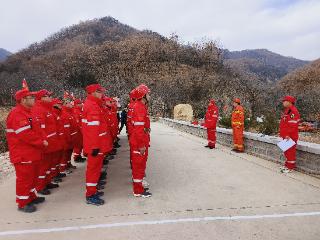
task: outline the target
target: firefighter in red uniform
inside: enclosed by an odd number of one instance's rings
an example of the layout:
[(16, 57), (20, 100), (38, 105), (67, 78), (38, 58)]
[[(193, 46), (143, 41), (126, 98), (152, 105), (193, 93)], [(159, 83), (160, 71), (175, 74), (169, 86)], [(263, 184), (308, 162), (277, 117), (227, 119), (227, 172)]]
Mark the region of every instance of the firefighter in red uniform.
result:
[(235, 98), (233, 102), (233, 107), (234, 107), (231, 118), (231, 123), (233, 131), (233, 140), (234, 146), (233, 151), (237, 152), (239, 153), (244, 152), (244, 141), (243, 137), (244, 133), (244, 110), (242, 106), (241, 107), (241, 102), (239, 98)]
[(133, 112), (131, 120), (132, 124), (132, 127), (129, 139), (132, 150), (132, 168), (133, 188), (133, 192), (134, 196), (139, 197), (150, 197), (153, 195), (146, 190), (143, 186), (143, 178), (145, 177), (147, 149), (149, 146), (149, 139), (150, 126), (148, 126), (148, 118), (147, 105), (150, 100), (149, 94), (150, 90), (146, 87), (138, 87), (135, 94), (136, 102), (133, 106)]
[(58, 151), (56, 152), (57, 156), (56, 162), (56, 168), (54, 172), (53, 170), (53, 181), (57, 183), (62, 182), (62, 177), (64, 177), (64, 175), (60, 173), (60, 165), (63, 161), (64, 156), (64, 152), (65, 140), (63, 135), (64, 133), (64, 127), (63, 122), (61, 118), (62, 110), (62, 100), (56, 98), (52, 100), (53, 110), (53, 114), (55, 115), (57, 127), (57, 132), (59, 144), (58, 147)]
[(32, 212), (36, 211), (36, 207), (34, 205), (42, 202), (46, 199), (43, 197), (37, 197), (35, 186), (37, 182), (39, 163), (42, 157), (42, 151), (48, 146), (48, 142), (41, 137), (33, 128), (33, 120), (31, 110), (35, 102), (34, 93), (30, 92), (26, 89), (15, 92), (15, 98), (17, 102), (16, 107), (12, 109), (7, 118), (6, 125), (7, 125), (6, 134), (8, 142), (10, 158), (11, 163), (14, 165), (16, 173), (16, 201), (18, 205), (18, 210), (25, 212)]
[(72, 104), (72, 99), (66, 96), (63, 100), (63, 103), (61, 115), (61, 119), (63, 124), (63, 128), (64, 146), (64, 156), (60, 165), (60, 170), (61, 176), (65, 177), (67, 173), (68, 174), (72, 173), (72, 169), (76, 169), (76, 166), (72, 165), (71, 160), (75, 139), (77, 139), (79, 134), (77, 124), (72, 112), (73, 105)]
[(44, 89), (37, 92), (36, 96), (37, 100), (35, 105), (32, 109), (32, 113), (34, 117), (34, 127), (37, 132), (42, 136), (43, 140), (48, 141), (49, 145), (45, 150), (42, 161), (40, 163), (39, 170), (39, 174), (37, 187), (37, 191), (41, 194), (46, 195), (50, 194), (50, 189), (59, 187), (59, 185), (51, 182), (52, 178), (51, 170), (54, 170), (56, 164), (56, 160), (59, 142), (58, 140), (56, 120), (54, 113), (53, 115), (51, 92)]
[(82, 127), (83, 135), (83, 145), (84, 153), (88, 156), (87, 160), (86, 179), (86, 200), (87, 204), (100, 205), (104, 205), (104, 200), (100, 198), (103, 194), (103, 192), (99, 192), (97, 188), (103, 163), (104, 156), (113, 149), (110, 144), (107, 133), (108, 127), (103, 108), (103, 103), (102, 99), (105, 89), (98, 84), (92, 84), (86, 87), (87, 97), (84, 104), (83, 111)]
[(207, 131), (208, 145), (204, 146), (211, 149), (215, 148), (216, 142), (216, 129), (219, 115), (219, 111), (217, 106), (215, 105), (215, 101), (212, 99), (209, 104), (207, 110), (205, 117), (205, 126), (207, 129)]
[(86, 159), (82, 157), (81, 152), (82, 154), (83, 143), (82, 129), (82, 111), (83, 105), (81, 101), (82, 100), (76, 99), (74, 100), (73, 115), (76, 121), (77, 131), (78, 132), (77, 137), (74, 141), (74, 147), (73, 151), (74, 159), (75, 162), (84, 162)]
[[(294, 97), (290, 96), (285, 96), (282, 101), (283, 101), (284, 110), (282, 116), (281, 115), (280, 125), (279, 130), (280, 128), (280, 136), (281, 138), (289, 140), (290, 138), (297, 143), (299, 136), (298, 130), (298, 126), (300, 121), (300, 115), (295, 105), (295, 103), (296, 99)], [(287, 150), (284, 154), (286, 158), (285, 165), (281, 168), (281, 172), (284, 173), (288, 173), (295, 169), (296, 165), (296, 145), (294, 145), (294, 146)]]

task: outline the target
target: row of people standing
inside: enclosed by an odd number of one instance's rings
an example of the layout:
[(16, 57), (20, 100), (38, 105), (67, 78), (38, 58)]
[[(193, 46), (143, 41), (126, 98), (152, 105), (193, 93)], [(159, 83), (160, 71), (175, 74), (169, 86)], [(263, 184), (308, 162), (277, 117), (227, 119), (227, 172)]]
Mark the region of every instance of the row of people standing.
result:
[[(98, 205), (105, 202), (101, 199), (96, 199), (97, 195), (102, 196), (104, 192), (98, 192), (94, 189), (103, 189), (106, 182), (106, 171), (101, 172), (101, 168), (96, 166), (98, 161), (93, 160), (96, 154), (107, 164), (116, 152), (115, 147), (119, 147), (117, 135), (118, 129), (117, 107), (113, 98), (104, 97), (101, 101), (101, 111), (89, 105), (93, 102), (98, 102), (93, 95), (95, 90), (105, 90), (99, 85), (91, 85), (86, 88), (88, 96), (84, 106), (81, 101), (68, 94), (64, 95), (63, 99), (52, 98), (53, 93), (44, 89), (37, 92), (30, 92), (26, 86), (15, 93), (16, 106), (10, 112), (7, 118), (7, 124), (6, 132), (9, 150), (10, 161), (14, 165), (16, 174), (16, 201), (18, 205), (18, 210), (25, 212), (33, 212), (37, 209), (35, 205), (45, 201), (45, 197), (37, 195), (50, 195), (53, 188), (58, 188), (61, 180), (73, 171), (76, 167), (71, 163), (72, 154), (75, 162), (86, 162), (84, 155), (89, 159), (86, 172), (86, 203)], [(101, 116), (101, 124), (96, 120), (91, 120)], [(100, 147), (100, 141), (102, 137), (104, 145)]]
[[(279, 136), (282, 138), (287, 140), (292, 139), (296, 143), (297, 143), (299, 136), (298, 126), (300, 121), (300, 115), (295, 105), (296, 99), (292, 96), (286, 96), (282, 99), (283, 107), (283, 112), (281, 116), (279, 127)], [(243, 107), (239, 98), (233, 99), (233, 110), (231, 116), (231, 124), (233, 135), (233, 147), (232, 151), (239, 153), (244, 152), (244, 135), (245, 115), (245, 111)], [(214, 149), (216, 144), (216, 132), (217, 124), (219, 120), (219, 108), (215, 103), (215, 99), (210, 99), (205, 116), (205, 123), (204, 125), (207, 129), (207, 133), (208, 143), (205, 147), (212, 149)], [(285, 152), (284, 153), (286, 160), (284, 164), (279, 170), (283, 173), (289, 173), (296, 168), (296, 144)]]

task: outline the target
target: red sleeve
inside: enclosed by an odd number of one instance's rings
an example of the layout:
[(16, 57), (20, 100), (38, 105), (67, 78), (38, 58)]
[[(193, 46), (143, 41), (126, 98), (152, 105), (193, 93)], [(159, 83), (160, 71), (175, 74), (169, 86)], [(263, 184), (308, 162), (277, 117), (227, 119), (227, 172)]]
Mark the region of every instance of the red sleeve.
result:
[(138, 148), (142, 148), (148, 145), (147, 140), (147, 136), (145, 130), (147, 113), (145, 108), (138, 106), (134, 109), (132, 119), (133, 124), (132, 129), (132, 135), (133, 145)]
[(100, 145), (99, 140), (100, 139), (99, 136), (100, 130), (99, 132), (101, 122), (100, 119), (101, 115), (101, 111), (100, 110), (95, 108), (88, 111), (87, 116), (87, 124), (86, 122), (87, 128), (88, 136), (90, 140), (90, 144), (92, 149), (99, 149)]
[(15, 115), (17, 116), (13, 116), (12, 127), (15, 133), (17, 138), (27, 144), (42, 148), (44, 147), (43, 142), (43, 141), (37, 133), (32, 129), (32, 125), (31, 123), (25, 116), (21, 115)]

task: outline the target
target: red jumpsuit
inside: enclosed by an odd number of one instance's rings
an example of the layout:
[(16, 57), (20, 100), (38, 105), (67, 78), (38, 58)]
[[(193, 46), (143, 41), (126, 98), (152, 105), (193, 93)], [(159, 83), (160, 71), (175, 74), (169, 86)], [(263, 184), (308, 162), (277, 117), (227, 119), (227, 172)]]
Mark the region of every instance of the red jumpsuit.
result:
[[(148, 115), (146, 105), (141, 102), (142, 101), (137, 101), (133, 106), (133, 114), (131, 119), (132, 127), (129, 140), (132, 148), (132, 170), (133, 186), (133, 190), (134, 194), (140, 194), (144, 192), (144, 189), (142, 183), (143, 179), (145, 175), (147, 156), (147, 149), (149, 146), (149, 133), (150, 123), (148, 119)], [(146, 148), (146, 152), (142, 155), (139, 150), (142, 148)]]
[(66, 170), (68, 166), (71, 162), (71, 158), (73, 150), (74, 144), (74, 140), (77, 139), (79, 133), (78, 130), (77, 125), (72, 113), (72, 108), (71, 108), (64, 106), (62, 108), (61, 119), (63, 126), (63, 130), (64, 144), (64, 152), (63, 156), (62, 161), (60, 164), (60, 173), (66, 173)]
[[(97, 191), (97, 186), (105, 154), (111, 151), (113, 147), (110, 136), (108, 133), (108, 125), (106, 117), (105, 112), (102, 105), (102, 100), (95, 97), (91, 95), (88, 95), (85, 101), (83, 111), (82, 127), (83, 139), (83, 145), (84, 153), (88, 155), (86, 174), (86, 197), (94, 195)], [(99, 149), (99, 152), (97, 156), (93, 156), (92, 153), (94, 149)]]
[[(297, 109), (293, 104), (290, 108), (286, 108), (283, 113), (281, 117), (280, 124), (280, 137), (284, 138), (289, 137), (294, 141), (297, 143), (299, 137), (298, 128), (299, 123), (300, 119), (300, 115)], [(284, 154), (286, 158), (285, 166), (289, 169), (294, 169), (296, 166), (296, 145), (291, 148), (287, 150)]]
[(74, 155), (74, 159), (81, 157), (81, 156), (83, 145), (82, 127), (82, 107), (75, 106), (73, 109), (73, 115), (76, 122), (77, 132), (78, 132), (77, 136), (74, 140), (74, 147), (73, 151)]
[(7, 124), (6, 135), (9, 149), (10, 161), (14, 165), (16, 173), (16, 201), (18, 204), (19, 208), (22, 208), (36, 198), (36, 185), (38, 177), (38, 173), (39, 163), (42, 157), (42, 151), (44, 150), (43, 139), (33, 128), (31, 110), (17, 103), (17, 106), (11, 110), (7, 118), (6, 126)]
[(244, 150), (244, 142), (243, 138), (244, 130), (244, 110), (242, 106), (239, 105), (233, 110), (232, 115), (231, 124), (232, 122), (233, 135), (234, 149), (243, 152)]
[(47, 184), (51, 182), (52, 178), (51, 170), (55, 171), (55, 166), (57, 162), (57, 155), (56, 153), (59, 149), (59, 142), (57, 132), (57, 125), (55, 115), (54, 115), (51, 102), (45, 102), (38, 100), (32, 109), (32, 113), (34, 117), (33, 125), (35, 130), (41, 135), (43, 140), (48, 140), (48, 146), (45, 150), (42, 160), (39, 167), (39, 174), (37, 187), (37, 191), (43, 190)]
[(208, 146), (214, 148), (216, 143), (216, 128), (219, 115), (218, 107), (216, 105), (210, 104), (209, 103), (205, 117), (205, 126), (207, 129)]
[(62, 119), (61, 120), (62, 111), (61, 109), (53, 108), (53, 113), (55, 114), (57, 127), (57, 132), (59, 144), (59, 148), (57, 152), (56, 170), (53, 173), (53, 177), (54, 177), (60, 173), (65, 173), (65, 168), (67, 167), (61, 167), (62, 171), (60, 171), (60, 164), (64, 162), (64, 149), (66, 144), (64, 136), (64, 125)]

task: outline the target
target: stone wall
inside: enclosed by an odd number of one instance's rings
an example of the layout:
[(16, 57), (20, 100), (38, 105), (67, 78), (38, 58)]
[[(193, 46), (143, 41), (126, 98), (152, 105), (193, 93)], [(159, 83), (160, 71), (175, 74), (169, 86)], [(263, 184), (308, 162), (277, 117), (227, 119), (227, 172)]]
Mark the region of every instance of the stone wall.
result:
[[(281, 163), (285, 160), (282, 152), (276, 144), (282, 140), (278, 137), (246, 132), (244, 133), (245, 141), (245, 149), (246, 153), (271, 161)], [(320, 144), (299, 141), (297, 148), (297, 169), (308, 173), (315, 174), (320, 174)], [(206, 138), (206, 131), (205, 127), (192, 125), (192, 124), (187, 122), (174, 120), (166, 118), (160, 118), (159, 121), (160, 122), (174, 128), (184, 132), (204, 138)], [(217, 142), (222, 145), (229, 146), (230, 148), (233, 146), (232, 141), (232, 130), (223, 128), (217, 128)]]

